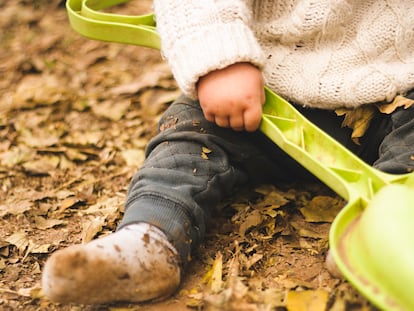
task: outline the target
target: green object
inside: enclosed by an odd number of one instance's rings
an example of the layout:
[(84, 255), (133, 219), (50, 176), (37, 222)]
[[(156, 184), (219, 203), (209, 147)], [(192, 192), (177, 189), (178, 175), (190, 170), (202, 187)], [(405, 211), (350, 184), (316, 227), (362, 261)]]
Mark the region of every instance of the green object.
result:
[[(277, 145), (348, 202), (335, 219), (330, 230), (330, 246), (334, 260), (348, 281), (374, 304), (384, 310), (414, 310), (414, 241), (414, 173), (399, 175), (386, 174), (375, 169), (365, 163), (344, 147), (305, 118), (288, 102), (266, 88), (266, 100), (260, 129)], [(67, 0), (66, 5), (71, 27), (81, 34), (92, 39), (136, 45), (159, 49), (160, 41), (155, 28), (155, 22), (153, 14), (141, 16), (128, 16), (104, 13), (99, 10), (129, 1), (127, 0)]]

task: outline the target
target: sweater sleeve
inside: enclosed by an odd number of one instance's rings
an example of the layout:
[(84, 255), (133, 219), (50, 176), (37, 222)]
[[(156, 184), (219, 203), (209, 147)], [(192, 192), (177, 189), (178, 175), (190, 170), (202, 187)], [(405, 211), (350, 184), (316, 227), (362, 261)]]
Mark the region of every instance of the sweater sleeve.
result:
[(157, 29), (161, 38), (162, 53), (168, 62), (175, 78), (183, 93), (193, 98), (197, 98), (196, 85), (199, 78), (212, 71), (223, 68), (238, 62), (249, 62), (262, 69), (264, 62), (263, 53), (249, 25), (251, 20), (249, 8), (244, 0), (203, 0), (199, 1), (189, 0), (154, 0), (154, 10), (156, 17)]

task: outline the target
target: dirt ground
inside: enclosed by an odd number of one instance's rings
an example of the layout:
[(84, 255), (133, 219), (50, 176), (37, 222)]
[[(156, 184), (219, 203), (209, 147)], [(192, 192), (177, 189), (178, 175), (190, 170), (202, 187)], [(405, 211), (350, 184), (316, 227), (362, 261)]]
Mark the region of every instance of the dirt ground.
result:
[[(54, 251), (76, 243), (83, 243), (113, 231), (123, 212), (123, 205), (129, 181), (144, 159), (144, 149), (148, 140), (156, 131), (156, 123), (163, 110), (179, 93), (169, 70), (157, 51), (144, 48), (89, 40), (72, 31), (68, 23), (63, 0), (16, 0), (0, 2), (0, 273), (0, 310), (7, 310), (220, 310), (375, 310), (347, 282), (330, 276), (324, 265), (328, 244), (328, 231), (333, 218), (344, 202), (322, 184), (275, 184), (242, 191), (221, 205), (216, 214), (205, 242), (195, 254), (180, 290), (168, 300), (138, 305), (124, 303), (108, 306), (61, 305), (50, 302), (41, 293), (40, 278), (45, 259)], [(150, 11), (151, 1), (139, 0), (117, 8), (124, 13), (139, 14)]]

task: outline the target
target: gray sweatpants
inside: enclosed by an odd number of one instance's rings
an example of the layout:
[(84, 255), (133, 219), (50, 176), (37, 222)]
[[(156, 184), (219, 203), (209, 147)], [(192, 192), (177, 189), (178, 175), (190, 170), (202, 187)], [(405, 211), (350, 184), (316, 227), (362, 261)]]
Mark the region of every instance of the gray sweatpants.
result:
[[(149, 142), (146, 152), (147, 158), (143, 166), (136, 174), (131, 182), (127, 198), (125, 215), (119, 227), (138, 222), (145, 222), (155, 225), (165, 232), (180, 253), (184, 267), (191, 252), (199, 243), (205, 235), (207, 220), (213, 208), (222, 200), (235, 192), (238, 188), (253, 184), (314, 178), (309, 173), (260, 132), (237, 132), (230, 129), (221, 128), (210, 122), (206, 121), (198, 102), (182, 96), (167, 109), (159, 123), (159, 134)], [(364, 160), (381, 170), (393, 173), (405, 173), (414, 169), (414, 107), (407, 109), (398, 109), (391, 115), (377, 114), (359, 146), (352, 142), (350, 129), (341, 127), (342, 119), (332, 111), (298, 108), (304, 115)]]

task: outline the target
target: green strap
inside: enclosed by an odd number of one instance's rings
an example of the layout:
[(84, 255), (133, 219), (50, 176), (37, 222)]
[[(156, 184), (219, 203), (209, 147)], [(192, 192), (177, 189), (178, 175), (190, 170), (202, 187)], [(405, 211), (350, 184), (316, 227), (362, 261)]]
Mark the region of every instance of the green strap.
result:
[(75, 31), (88, 38), (97, 40), (142, 46), (156, 49), (160, 49), (160, 40), (158, 34), (155, 29), (155, 20), (153, 14), (138, 16), (128, 16), (101, 12), (100, 10), (122, 3), (128, 2), (130, 0), (67, 0), (66, 6), (71, 26)]

